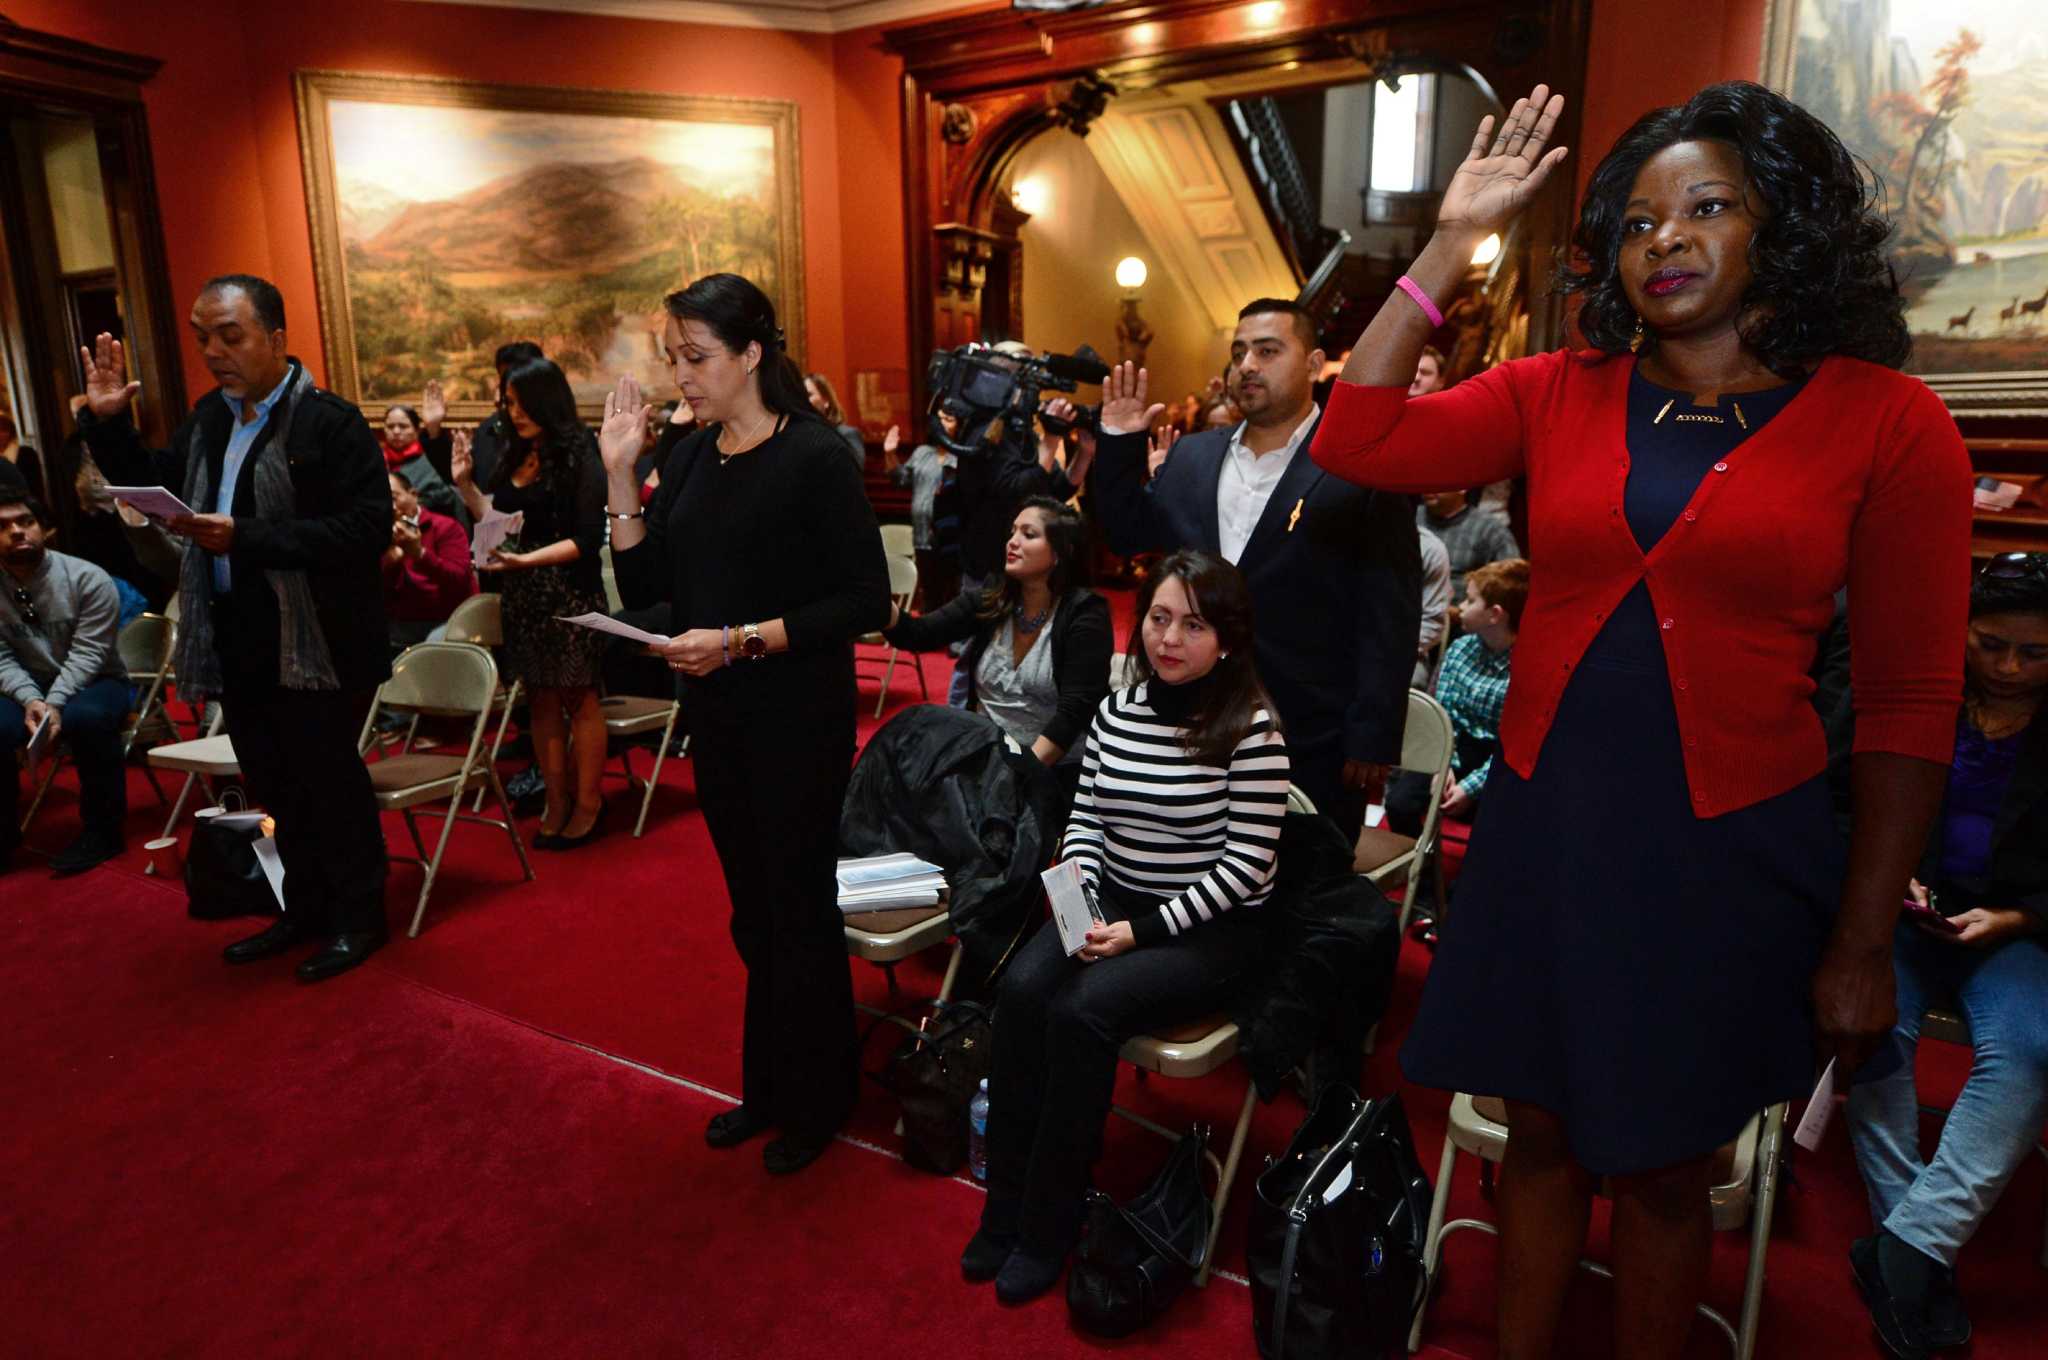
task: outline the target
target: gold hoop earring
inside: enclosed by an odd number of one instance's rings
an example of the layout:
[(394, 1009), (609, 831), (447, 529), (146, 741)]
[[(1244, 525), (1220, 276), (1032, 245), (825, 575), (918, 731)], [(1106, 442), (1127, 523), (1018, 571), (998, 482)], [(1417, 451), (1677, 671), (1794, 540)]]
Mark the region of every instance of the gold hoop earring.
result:
[(1636, 353), (1640, 351), (1646, 342), (1646, 332), (1643, 320), (1639, 315), (1636, 319), (1630, 344), (1630, 353)]

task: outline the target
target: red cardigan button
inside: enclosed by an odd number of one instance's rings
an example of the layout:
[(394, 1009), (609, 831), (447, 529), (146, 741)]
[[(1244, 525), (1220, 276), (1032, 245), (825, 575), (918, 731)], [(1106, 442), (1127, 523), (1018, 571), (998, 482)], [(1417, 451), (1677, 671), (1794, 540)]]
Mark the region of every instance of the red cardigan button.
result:
[(1715, 463), (1713, 470), (1718, 473), (1725, 473), (1728, 469), (1728, 463), (1724, 461)]

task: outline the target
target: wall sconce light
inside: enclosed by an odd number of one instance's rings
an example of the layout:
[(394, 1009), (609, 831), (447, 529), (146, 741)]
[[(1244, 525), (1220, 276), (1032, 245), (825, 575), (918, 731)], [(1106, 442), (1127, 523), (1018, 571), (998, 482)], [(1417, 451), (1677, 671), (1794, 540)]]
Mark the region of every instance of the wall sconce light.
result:
[(1492, 233), (1476, 247), (1471, 259), (1471, 264), (1475, 267), (1484, 267), (1490, 265), (1500, 254), (1502, 247), (1502, 241), (1499, 233)]
[(1030, 216), (1038, 216), (1050, 207), (1050, 190), (1045, 181), (1033, 177), (1015, 182), (1011, 191), (1011, 201), (1018, 210)]
[(1114, 271), (1115, 282), (1123, 291), (1120, 312), (1115, 328), (1120, 361), (1128, 361), (1142, 366), (1145, 362), (1147, 350), (1154, 333), (1139, 312), (1140, 292), (1148, 277), (1148, 269), (1142, 258), (1130, 256), (1118, 261)]

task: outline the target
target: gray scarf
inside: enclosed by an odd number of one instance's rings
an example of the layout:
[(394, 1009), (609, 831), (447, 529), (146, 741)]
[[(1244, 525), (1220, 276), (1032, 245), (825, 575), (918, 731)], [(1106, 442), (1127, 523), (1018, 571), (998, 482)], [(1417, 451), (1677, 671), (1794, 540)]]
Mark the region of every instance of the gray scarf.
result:
[[(277, 597), (280, 617), (280, 686), (296, 690), (338, 690), (340, 686), (316, 612), (306, 573), (295, 569), (262, 570)], [(180, 568), (181, 613), (175, 664), (180, 691), (214, 696), (222, 691), (222, 673), (212, 623), (213, 578), (211, 555), (187, 539)], [(254, 454), (254, 488), (257, 517), (279, 522), (297, 517), (295, 490), (285, 450), (287, 431), (300, 398), (313, 386), (304, 368), (297, 368), (288, 392), (273, 408), (266, 440)], [(185, 502), (204, 514), (215, 503), (206, 452), (188, 448)]]

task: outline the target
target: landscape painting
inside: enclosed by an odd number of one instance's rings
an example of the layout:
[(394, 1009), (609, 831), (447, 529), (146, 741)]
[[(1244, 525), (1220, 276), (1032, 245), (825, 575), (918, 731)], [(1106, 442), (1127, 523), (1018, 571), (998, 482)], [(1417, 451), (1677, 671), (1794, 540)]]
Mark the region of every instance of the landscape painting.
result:
[(494, 397), (493, 352), (507, 340), (530, 339), (563, 368), (586, 413), (595, 413), (618, 375), (631, 371), (654, 393), (670, 395), (674, 384), (660, 353), (661, 297), (702, 274), (731, 270), (753, 279), (774, 299), (793, 353), (802, 354), (802, 304), (795, 104), (785, 102), (611, 93), (328, 72), (300, 72), (297, 76), (302, 146), (330, 387), (378, 414), (390, 402), (416, 403), (427, 380), (439, 379), (456, 419), (481, 415)]
[(1909, 365), (1959, 409), (1987, 413), (2032, 414), (2048, 408), (2048, 35), (2039, 0), (1774, 0), (1766, 51), (1766, 79), (1830, 124), (1879, 177), (1896, 230), (1893, 258), (1908, 300), (1915, 355)]

